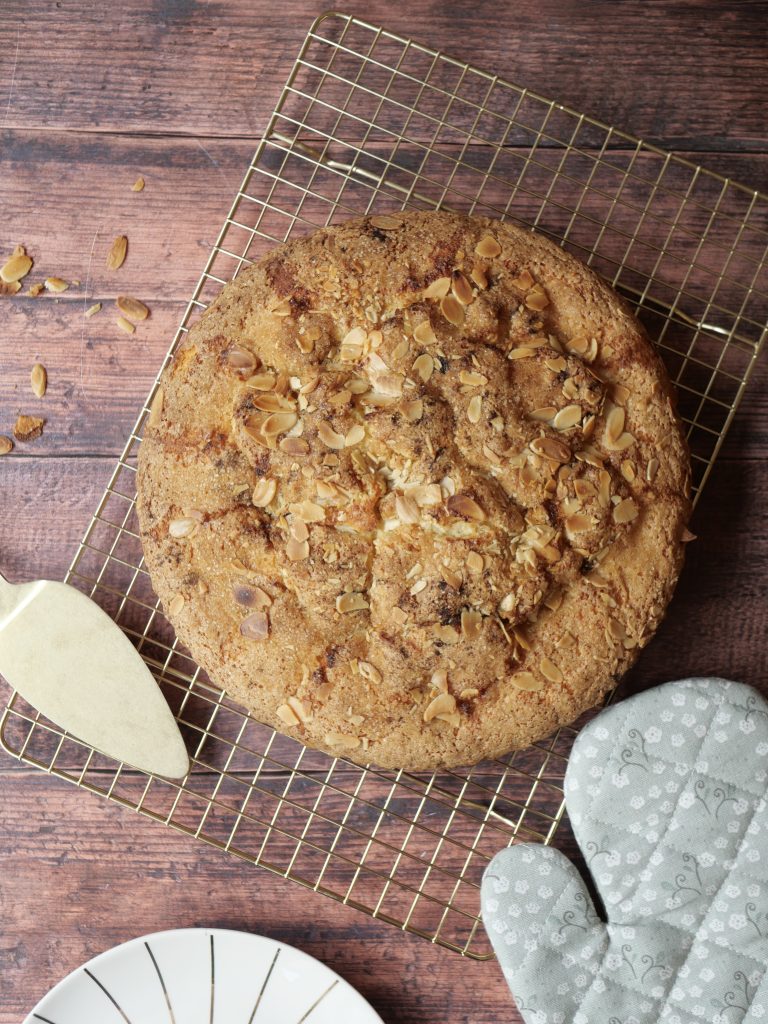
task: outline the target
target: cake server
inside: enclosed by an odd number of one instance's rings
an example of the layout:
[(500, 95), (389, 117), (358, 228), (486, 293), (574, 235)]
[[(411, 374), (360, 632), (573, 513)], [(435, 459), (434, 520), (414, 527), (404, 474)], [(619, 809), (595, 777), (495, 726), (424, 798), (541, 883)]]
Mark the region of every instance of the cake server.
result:
[(178, 725), (152, 674), (125, 634), (98, 605), (74, 588), (62, 583), (43, 580), (13, 586), (0, 574), (0, 672), (19, 694), (52, 722), (104, 754), (147, 772), (170, 778), (181, 778), (188, 773), (189, 759)]

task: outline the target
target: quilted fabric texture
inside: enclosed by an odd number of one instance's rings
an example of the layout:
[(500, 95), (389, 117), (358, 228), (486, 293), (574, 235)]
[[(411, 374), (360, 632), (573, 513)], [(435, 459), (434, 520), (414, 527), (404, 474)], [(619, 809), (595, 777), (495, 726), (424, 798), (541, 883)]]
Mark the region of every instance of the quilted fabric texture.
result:
[(768, 705), (751, 687), (718, 679), (693, 679), (671, 683), (630, 699), (600, 714), (578, 737), (569, 762), (565, 786), (568, 813), (605, 911), (606, 924), (596, 911), (581, 876), (563, 855), (549, 848), (521, 844), (499, 853), (487, 868), (482, 887), (482, 917), (526, 1024), (702, 1024), (768, 1023), (768, 771)]

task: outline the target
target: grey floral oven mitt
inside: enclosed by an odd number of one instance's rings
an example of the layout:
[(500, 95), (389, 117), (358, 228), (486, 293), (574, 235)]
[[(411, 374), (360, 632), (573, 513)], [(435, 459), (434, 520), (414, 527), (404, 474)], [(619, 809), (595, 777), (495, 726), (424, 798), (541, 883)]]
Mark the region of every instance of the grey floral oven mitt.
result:
[(527, 1024), (736, 1024), (768, 1021), (768, 807), (765, 800), (768, 771), (768, 705), (751, 687), (718, 679), (693, 679), (670, 683), (627, 700), (601, 713), (578, 737), (571, 755), (564, 785), (569, 816), (604, 910), (598, 912), (578, 871), (558, 850), (520, 843), (498, 854), (487, 868), (482, 887), (482, 914), (500, 963)]

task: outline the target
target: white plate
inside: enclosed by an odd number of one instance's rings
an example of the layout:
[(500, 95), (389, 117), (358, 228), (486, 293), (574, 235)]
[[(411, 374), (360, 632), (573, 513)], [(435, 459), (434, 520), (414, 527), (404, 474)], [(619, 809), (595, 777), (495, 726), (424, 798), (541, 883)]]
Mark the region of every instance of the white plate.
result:
[(132, 940), (102, 953), (66, 977), (45, 996), (26, 1019), (25, 1024), (223, 1024), (370, 1024), (382, 1024), (381, 1018), (350, 985), (322, 963), (292, 947), (261, 936), (220, 929), (183, 929), (157, 933)]

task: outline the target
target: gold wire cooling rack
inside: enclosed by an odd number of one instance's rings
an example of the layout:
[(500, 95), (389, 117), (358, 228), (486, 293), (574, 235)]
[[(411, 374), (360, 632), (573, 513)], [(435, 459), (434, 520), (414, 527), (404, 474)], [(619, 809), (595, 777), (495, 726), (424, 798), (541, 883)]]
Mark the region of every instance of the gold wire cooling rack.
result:
[[(768, 198), (497, 77), (355, 18), (331, 12), (314, 21), (188, 307), (166, 362), (191, 323), (221, 286), (270, 246), (298, 233), (364, 213), (440, 206), (519, 221), (548, 234), (595, 268), (632, 301), (661, 350), (676, 385), (692, 451), (696, 498), (709, 473), (762, 345), (768, 313)], [(143, 565), (134, 506), (135, 461), (150, 395), (66, 577), (105, 607), (135, 642), (162, 685), (192, 750), (195, 768), (181, 784), (126, 769), (64, 733), (14, 695), (1, 721), (5, 749), (23, 761), (395, 925), (477, 959), (492, 955), (478, 917), (478, 887), (483, 868), (496, 850), (520, 839), (550, 843), (563, 817), (562, 777), (576, 728), (562, 729), (545, 743), (470, 770), (433, 775), (365, 769), (309, 750), (256, 722), (207, 681), (175, 638), (157, 603)]]

